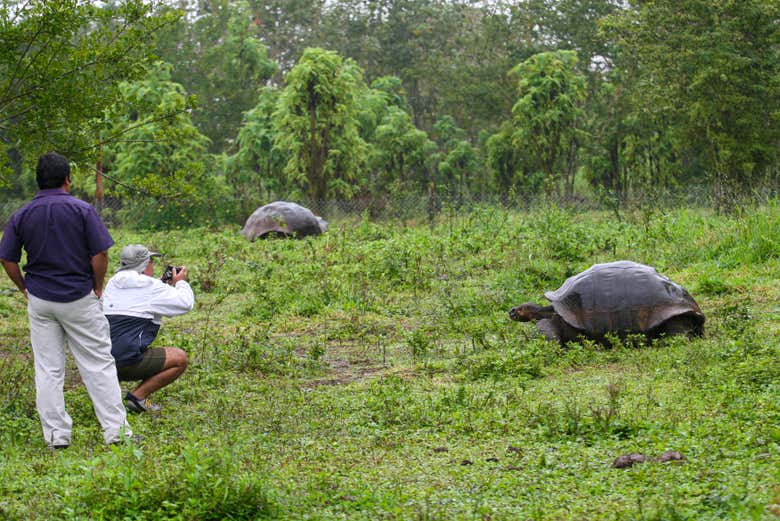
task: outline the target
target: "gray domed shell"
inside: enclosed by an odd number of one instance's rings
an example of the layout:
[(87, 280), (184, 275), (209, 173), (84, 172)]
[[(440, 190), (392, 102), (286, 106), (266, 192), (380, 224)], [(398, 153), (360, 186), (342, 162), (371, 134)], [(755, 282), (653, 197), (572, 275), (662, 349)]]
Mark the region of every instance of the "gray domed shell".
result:
[(697, 304), (684, 288), (658, 273), (652, 267), (629, 261), (619, 261), (611, 263), (595, 264), (589, 269), (567, 279), (559, 289), (545, 293), (557, 313), (570, 325), (597, 337), (611, 331), (646, 333), (672, 317), (686, 314), (695, 317), (701, 325), (704, 321), (704, 316)]
[(257, 208), (247, 220), (242, 231), (245, 237), (251, 241), (265, 237), (269, 234), (277, 234), (285, 236), (302, 237), (313, 235), (318, 235), (327, 230), (328, 222), (316, 215), (310, 210), (295, 203), (283, 201), (276, 201)]

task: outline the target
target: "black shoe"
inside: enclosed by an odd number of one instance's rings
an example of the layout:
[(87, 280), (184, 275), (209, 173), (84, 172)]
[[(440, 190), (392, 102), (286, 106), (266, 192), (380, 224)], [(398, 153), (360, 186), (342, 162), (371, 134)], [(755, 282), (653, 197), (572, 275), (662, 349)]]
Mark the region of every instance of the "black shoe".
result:
[(156, 412), (160, 410), (160, 406), (152, 403), (148, 399), (142, 400), (138, 399), (137, 397), (130, 392), (129, 391), (125, 397), (126, 408), (130, 411), (138, 413), (147, 412)]
[(56, 444), (51, 446), (51, 448), (54, 450), (63, 450), (69, 448), (69, 444)]

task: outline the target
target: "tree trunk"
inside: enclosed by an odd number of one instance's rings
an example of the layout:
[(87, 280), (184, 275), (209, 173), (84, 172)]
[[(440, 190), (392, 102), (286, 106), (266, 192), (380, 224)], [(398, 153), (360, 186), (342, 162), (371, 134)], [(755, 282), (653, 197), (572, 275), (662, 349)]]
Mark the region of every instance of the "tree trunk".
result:
[(98, 157), (96, 165), (96, 182), (95, 203), (95, 207), (99, 217), (102, 213), (103, 203), (103, 170), (102, 151), (102, 147), (99, 147), (98, 152)]

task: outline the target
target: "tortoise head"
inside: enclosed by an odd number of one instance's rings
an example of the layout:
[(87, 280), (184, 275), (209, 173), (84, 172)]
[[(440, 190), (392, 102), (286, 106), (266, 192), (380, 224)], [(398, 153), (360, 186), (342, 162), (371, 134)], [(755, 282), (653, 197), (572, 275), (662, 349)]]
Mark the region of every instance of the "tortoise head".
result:
[(525, 322), (532, 321), (537, 321), (544, 318), (542, 307), (532, 302), (526, 302), (510, 310), (509, 316), (512, 320)]

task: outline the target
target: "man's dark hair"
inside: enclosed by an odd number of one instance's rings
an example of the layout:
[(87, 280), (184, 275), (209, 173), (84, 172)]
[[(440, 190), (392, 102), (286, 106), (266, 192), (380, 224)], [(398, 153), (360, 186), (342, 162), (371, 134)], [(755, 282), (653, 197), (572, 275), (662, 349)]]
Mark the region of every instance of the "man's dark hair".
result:
[(67, 179), (70, 177), (70, 166), (67, 158), (54, 152), (50, 152), (39, 157), (36, 169), (36, 179), (39, 189), (58, 188), (62, 187)]

